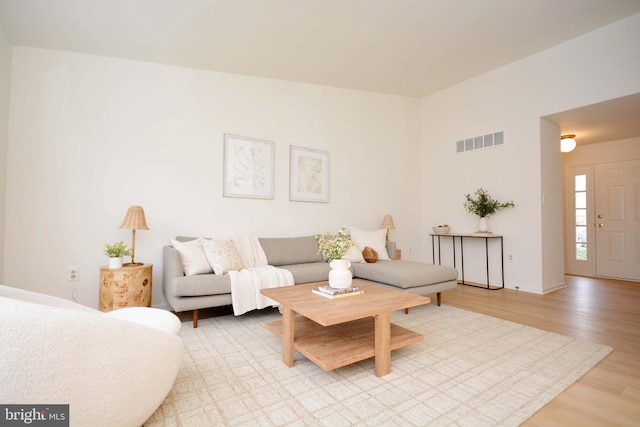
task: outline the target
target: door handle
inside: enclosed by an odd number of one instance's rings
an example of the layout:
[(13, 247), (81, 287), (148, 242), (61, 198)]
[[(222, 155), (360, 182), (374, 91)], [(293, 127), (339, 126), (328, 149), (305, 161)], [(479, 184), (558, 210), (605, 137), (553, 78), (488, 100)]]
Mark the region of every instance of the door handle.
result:
[(598, 223), (597, 226), (598, 228), (602, 228), (603, 226), (603, 224), (602, 223)]
[(598, 213), (597, 218), (601, 219), (602, 217), (603, 219), (603, 215), (599, 214)]

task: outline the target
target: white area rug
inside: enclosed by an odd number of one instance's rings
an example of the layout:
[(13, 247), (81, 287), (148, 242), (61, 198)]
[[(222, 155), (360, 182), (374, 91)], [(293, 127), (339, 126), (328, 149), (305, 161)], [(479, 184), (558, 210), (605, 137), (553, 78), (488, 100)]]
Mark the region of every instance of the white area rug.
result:
[(201, 320), (196, 330), (190, 322), (182, 324), (182, 334), (187, 350), (172, 392), (144, 426), (178, 425), (183, 426), (256, 425), (315, 426), (386, 425), (409, 426), (518, 426), (609, 354), (611, 348), (547, 332), (456, 308), (430, 305), (412, 309), (409, 315), (399, 312), (392, 315), (392, 322), (425, 335), (424, 341), (392, 352), (392, 373), (381, 378), (375, 377), (373, 360), (368, 360), (327, 373), (297, 353), (295, 367), (287, 368), (281, 361), (281, 342), (265, 328), (263, 323), (280, 318), (278, 311), (269, 309), (237, 317), (225, 316)]

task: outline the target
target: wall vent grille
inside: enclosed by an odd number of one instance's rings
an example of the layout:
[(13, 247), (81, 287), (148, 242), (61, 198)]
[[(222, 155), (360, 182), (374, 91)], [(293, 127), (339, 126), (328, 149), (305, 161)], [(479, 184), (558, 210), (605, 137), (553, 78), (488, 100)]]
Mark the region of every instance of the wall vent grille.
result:
[(472, 137), (456, 141), (456, 153), (461, 153), (478, 150), (480, 149), (491, 148), (504, 145), (505, 141), (504, 135), (504, 131), (501, 131), (492, 133), (481, 136)]

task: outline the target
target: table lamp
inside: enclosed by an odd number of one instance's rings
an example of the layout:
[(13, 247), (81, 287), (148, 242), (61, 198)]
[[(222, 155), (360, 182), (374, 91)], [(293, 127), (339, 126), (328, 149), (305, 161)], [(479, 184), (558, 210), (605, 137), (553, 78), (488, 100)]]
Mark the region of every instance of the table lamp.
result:
[(119, 228), (128, 229), (132, 229), (132, 241), (131, 258), (131, 262), (124, 265), (142, 265), (142, 263), (136, 263), (134, 259), (135, 253), (135, 237), (136, 229), (143, 230), (147, 230), (149, 229), (146, 223), (144, 211), (141, 206), (131, 206), (128, 210), (122, 224)]
[(381, 228), (383, 228), (387, 230), (386, 237), (387, 242), (389, 239), (389, 230), (395, 229), (395, 227), (392, 216), (390, 215), (385, 215)]

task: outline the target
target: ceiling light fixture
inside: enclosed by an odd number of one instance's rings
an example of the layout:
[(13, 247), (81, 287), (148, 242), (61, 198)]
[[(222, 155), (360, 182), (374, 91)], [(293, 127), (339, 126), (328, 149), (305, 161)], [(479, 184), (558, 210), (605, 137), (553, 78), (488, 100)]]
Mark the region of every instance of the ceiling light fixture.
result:
[(566, 153), (572, 151), (576, 146), (575, 135), (573, 134), (569, 134), (567, 135), (562, 135), (561, 138), (561, 152)]

